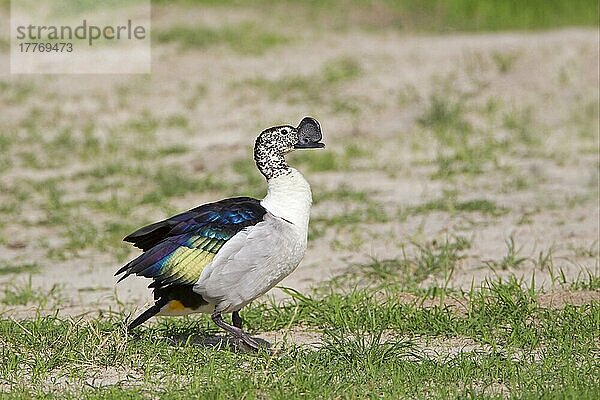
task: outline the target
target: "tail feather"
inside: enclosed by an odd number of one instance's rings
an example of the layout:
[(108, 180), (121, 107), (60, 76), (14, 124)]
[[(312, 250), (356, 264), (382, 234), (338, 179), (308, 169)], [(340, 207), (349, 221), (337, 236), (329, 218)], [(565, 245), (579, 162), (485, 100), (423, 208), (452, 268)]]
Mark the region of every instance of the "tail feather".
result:
[(161, 308), (165, 306), (169, 301), (161, 297), (156, 303), (141, 314), (132, 321), (128, 326), (128, 330), (132, 330), (160, 312)]

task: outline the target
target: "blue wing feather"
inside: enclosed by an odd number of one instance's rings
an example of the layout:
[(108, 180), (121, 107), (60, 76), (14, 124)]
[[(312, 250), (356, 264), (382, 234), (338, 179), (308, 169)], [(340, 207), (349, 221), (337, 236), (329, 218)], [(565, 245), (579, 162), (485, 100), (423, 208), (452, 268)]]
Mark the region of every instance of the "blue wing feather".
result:
[[(116, 275), (124, 273), (120, 280), (132, 274), (150, 277), (156, 279), (150, 286), (155, 287), (166, 286), (180, 278), (185, 272), (172, 266), (187, 261), (188, 257), (199, 257), (201, 252), (207, 252), (215, 254), (222, 247), (224, 243), (244, 228), (256, 224), (262, 220), (266, 211), (257, 199), (245, 197), (238, 197), (207, 204), (195, 208), (162, 221), (146, 226), (127, 236), (124, 240), (132, 243), (144, 251), (141, 255), (117, 271)], [(184, 248), (197, 249), (198, 253), (181, 255)]]

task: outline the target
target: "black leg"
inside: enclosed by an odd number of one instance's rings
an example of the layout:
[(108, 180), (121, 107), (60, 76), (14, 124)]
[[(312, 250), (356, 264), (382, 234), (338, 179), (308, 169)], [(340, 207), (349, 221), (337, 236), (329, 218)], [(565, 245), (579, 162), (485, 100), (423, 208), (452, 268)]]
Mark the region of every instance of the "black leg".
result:
[(233, 326), (238, 328), (242, 329), (243, 321), (239, 314), (239, 311), (234, 311), (232, 314), (232, 318)]
[(223, 319), (221, 313), (216, 312), (212, 314), (212, 319), (214, 323), (218, 326), (231, 334), (238, 339), (242, 340), (243, 342), (251, 348), (256, 351), (260, 348), (260, 344), (241, 329), (237, 327), (227, 324)]

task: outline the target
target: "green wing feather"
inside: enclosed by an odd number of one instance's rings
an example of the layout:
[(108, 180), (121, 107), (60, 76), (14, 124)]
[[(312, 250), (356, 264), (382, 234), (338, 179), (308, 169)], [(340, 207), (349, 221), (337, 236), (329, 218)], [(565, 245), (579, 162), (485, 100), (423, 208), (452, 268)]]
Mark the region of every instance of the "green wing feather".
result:
[(144, 253), (120, 269), (116, 274), (125, 273), (120, 279), (121, 280), (132, 274), (155, 279), (150, 287), (162, 288), (171, 285), (192, 285), (196, 283), (204, 269), (212, 260), (225, 243), (243, 229), (261, 221), (266, 211), (257, 199), (243, 198), (234, 198), (208, 204), (145, 227), (128, 236), (126, 240), (143, 249)]

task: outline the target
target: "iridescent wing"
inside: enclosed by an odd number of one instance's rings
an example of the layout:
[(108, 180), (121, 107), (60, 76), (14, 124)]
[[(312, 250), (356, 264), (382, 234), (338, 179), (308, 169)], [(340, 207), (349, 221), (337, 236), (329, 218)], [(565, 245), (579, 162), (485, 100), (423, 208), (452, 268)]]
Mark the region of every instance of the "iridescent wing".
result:
[(155, 279), (149, 287), (161, 288), (171, 285), (193, 285), (199, 278), (202, 271), (212, 260), (225, 243), (246, 227), (254, 225), (263, 220), (266, 211), (255, 198), (237, 197), (203, 205), (165, 220), (144, 227), (126, 237), (124, 240), (133, 244), (145, 252), (120, 269), (115, 275), (124, 274), (119, 281), (132, 274)]

